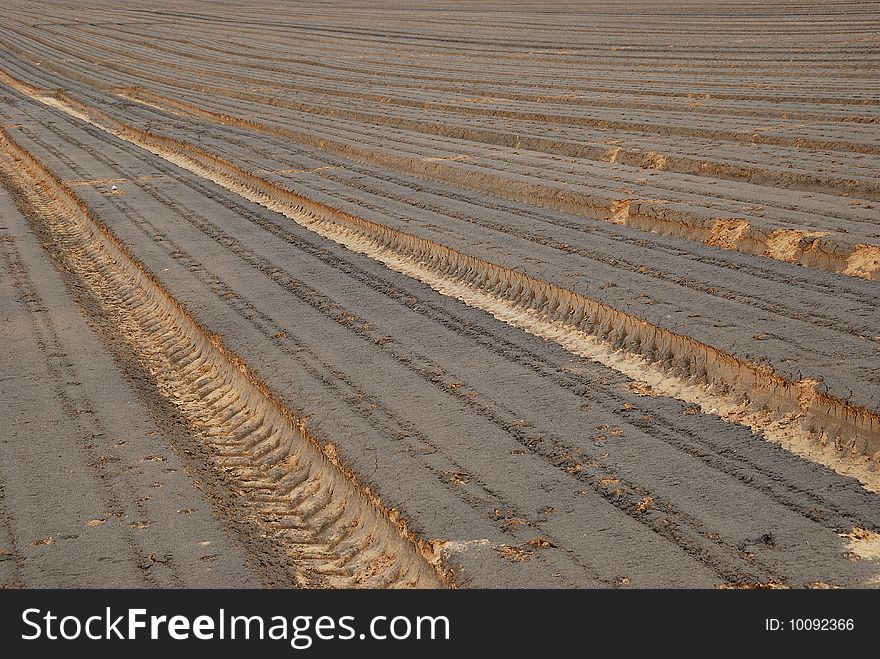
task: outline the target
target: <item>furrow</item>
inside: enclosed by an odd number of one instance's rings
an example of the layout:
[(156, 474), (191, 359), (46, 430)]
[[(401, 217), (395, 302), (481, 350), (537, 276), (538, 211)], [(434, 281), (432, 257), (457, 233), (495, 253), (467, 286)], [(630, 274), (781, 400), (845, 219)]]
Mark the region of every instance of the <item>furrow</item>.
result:
[(698, 404), (704, 411), (750, 427), (796, 452), (840, 470), (842, 465), (872, 489), (879, 489), (875, 467), (880, 455), (880, 421), (876, 414), (818, 391), (813, 380), (790, 381), (768, 368), (745, 361), (683, 335), (676, 334), (587, 297), (435, 243), (347, 214), (270, 182), (189, 144), (132, 128), (64, 94), (38, 99), (156, 154), (251, 201), (282, 214), (314, 232), (379, 261), (444, 293), (488, 312), (507, 323), (556, 342), (572, 352), (600, 362), (640, 382), (650, 383), (655, 392)]

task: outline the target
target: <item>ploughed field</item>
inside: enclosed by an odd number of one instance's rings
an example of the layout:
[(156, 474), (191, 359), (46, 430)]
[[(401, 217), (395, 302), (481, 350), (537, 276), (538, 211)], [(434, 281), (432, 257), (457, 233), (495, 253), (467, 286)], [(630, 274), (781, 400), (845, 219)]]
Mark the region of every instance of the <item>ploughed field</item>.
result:
[(725, 8), (706, 2), (502, 4), (438, 2), (412, 8), (384, 3), (123, 2), (110, 5), (10, 0), (0, 20), (0, 322), (0, 393), (7, 411), (0, 453), (0, 582), (13, 586), (606, 587), (850, 587), (880, 585), (880, 11), (872, 3), (806, 2), (779, 8), (752, 1)]

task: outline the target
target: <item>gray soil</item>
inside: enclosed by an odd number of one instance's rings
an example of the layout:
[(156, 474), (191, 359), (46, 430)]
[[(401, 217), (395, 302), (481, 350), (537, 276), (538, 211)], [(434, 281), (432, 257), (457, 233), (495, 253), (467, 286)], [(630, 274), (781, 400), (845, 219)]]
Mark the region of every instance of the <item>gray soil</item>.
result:
[[(758, 227), (826, 232), (851, 243), (878, 245), (880, 234), (872, 189), (879, 163), (877, 55), (867, 46), (843, 57), (840, 42), (865, 35), (876, 14), (846, 14), (833, 2), (812, 7), (843, 27), (817, 22), (777, 37), (754, 26), (786, 18), (756, 3), (725, 14), (710, 8), (699, 31), (670, 35), (686, 7), (659, 4), (623, 37), (611, 5), (596, 7), (600, 20), (530, 11), (473, 15), (453, 4), (387, 20), (379, 8), (325, 12), (307, 4), (296, 18), (197, 3), (124, 3), (97, 26), (77, 20), (82, 11), (59, 2), (48, 25), (25, 3), (14, 2), (0, 35), (0, 69), (39, 88), (61, 88), (127, 124), (185, 141), (329, 205), (562, 286), (746, 360), (771, 366), (789, 379), (816, 378), (831, 395), (880, 412), (880, 298), (878, 282), (650, 232), (518, 199), (505, 189), (476, 189), (471, 181), (481, 170), (610, 199), (658, 199), (697, 218), (747, 218)], [(397, 509), (418, 538), (433, 542), (460, 587), (715, 587), (720, 585), (877, 586), (877, 560), (859, 560), (841, 536), (857, 529), (880, 532), (880, 498), (854, 480), (673, 398), (642, 395), (627, 377), (465, 305), (133, 145), (0, 84), (0, 120), (15, 140), (68, 185), (167, 291), (249, 368), (389, 508)], [(11, 195), (0, 190), (0, 318), (6, 350), (0, 351), (0, 396), (7, 411), (0, 454), (0, 582), (13, 586), (288, 586), (273, 567), (279, 551), (240, 516), (227, 484), (202, 458), (197, 440), (132, 362), (107, 342), (101, 314), (55, 266)], [(136, 85), (205, 108), (397, 155), (445, 159), (460, 171), (458, 184), (232, 125), (178, 115), (121, 99), (107, 88)], [(559, 154), (567, 142), (663, 153), (673, 164), (663, 170)], [(372, 123), (279, 106), (274, 97), (376, 115)], [(675, 158), (752, 167), (749, 178), (691, 172)], [(476, 138), (477, 128), (554, 141), (528, 150)], [(605, 128), (549, 119), (560, 114), (625, 122), (642, 128)], [(777, 143), (750, 144), (743, 136), (772, 123)], [(525, 118), (464, 111), (464, 107), (531, 114)], [(715, 25), (729, 26), (716, 47), (707, 46)], [(813, 46), (792, 60), (789, 49), (805, 41)], [(202, 92), (199, 85), (228, 88), (230, 95)], [(737, 45), (741, 30), (756, 30), (747, 45)], [(414, 122), (458, 127), (457, 135)], [(794, 144), (800, 136), (818, 143), (814, 149)], [(425, 101), (456, 106), (424, 110)], [(393, 99), (379, 105), (364, 93)]]

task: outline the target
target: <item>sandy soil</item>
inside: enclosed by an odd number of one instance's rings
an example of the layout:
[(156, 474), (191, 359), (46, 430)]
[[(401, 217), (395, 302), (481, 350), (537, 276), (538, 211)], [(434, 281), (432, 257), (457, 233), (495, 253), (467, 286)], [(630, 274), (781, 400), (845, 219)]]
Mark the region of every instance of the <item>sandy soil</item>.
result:
[(16, 349), (1, 356), (0, 389), (11, 410), (0, 473), (0, 580), (10, 585), (611, 587), (876, 586), (880, 563), (853, 543), (880, 531), (880, 265), (878, 60), (873, 48), (874, 8), (831, 2), (778, 11), (758, 3), (723, 10), (697, 3), (651, 6), (553, 4), (552, 11), (436, 3), (418, 12), (343, 3), (242, 11), (231, 4), (129, 2), (84, 20), (78, 5), (54, 1), (51, 13), (14, 0), (0, 29), (0, 237), (3, 334)]

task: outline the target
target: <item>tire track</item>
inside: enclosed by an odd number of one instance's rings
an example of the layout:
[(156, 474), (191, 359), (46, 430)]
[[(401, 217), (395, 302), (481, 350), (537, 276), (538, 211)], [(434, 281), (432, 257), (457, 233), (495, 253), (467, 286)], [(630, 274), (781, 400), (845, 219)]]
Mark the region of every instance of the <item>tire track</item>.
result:
[[(214, 465), (239, 484), (240, 492), (258, 523), (271, 536), (285, 541), (300, 586), (437, 587), (444, 582), (421, 552), (431, 553), (425, 545), (418, 549), (402, 521), (394, 520), (305, 434), (301, 423), (274, 402), (249, 375), (244, 364), (224, 351), (217, 337), (208, 337), (159, 287), (97, 222), (70, 191), (2, 130), (0, 164), (41, 239), (99, 302), (104, 313), (113, 320), (130, 351), (155, 380), (156, 389), (174, 404), (199, 436), (215, 451)], [(37, 186), (27, 185), (25, 177), (32, 177)]]

